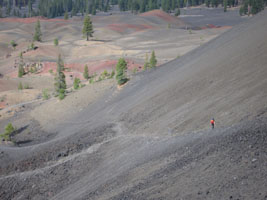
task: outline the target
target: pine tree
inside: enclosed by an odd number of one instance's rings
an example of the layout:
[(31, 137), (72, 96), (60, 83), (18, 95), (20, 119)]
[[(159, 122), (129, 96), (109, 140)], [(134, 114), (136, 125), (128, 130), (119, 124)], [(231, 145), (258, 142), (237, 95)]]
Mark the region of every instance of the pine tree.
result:
[(127, 82), (128, 80), (126, 76), (127, 64), (128, 63), (124, 60), (126, 59), (120, 58), (116, 66), (116, 78), (118, 85), (121, 85)]
[(148, 60), (148, 54), (146, 54), (145, 62), (144, 66), (144, 70), (147, 70), (150, 66), (150, 64)]
[(64, 99), (65, 95), (66, 86), (65, 75), (63, 72), (64, 70), (64, 63), (62, 59), (61, 60), (61, 55), (58, 56), (57, 66), (57, 70), (55, 80), (55, 87), (56, 95), (59, 96), (60, 99)]
[(24, 68), (22, 64), (19, 64), (18, 73), (18, 77), (21, 78), (25, 73)]
[(34, 41), (39, 41), (40, 43), (41, 39), (41, 35), (42, 36), (40, 23), (39, 19), (36, 23), (35, 27), (35, 31), (34, 38), (33, 37)]
[(75, 90), (79, 89), (80, 85), (81, 82), (79, 78), (75, 77), (73, 84), (73, 86)]
[(64, 19), (67, 20), (68, 20), (68, 12), (66, 11), (64, 15)]
[(154, 50), (153, 50), (151, 55), (150, 62), (150, 67), (152, 68), (156, 66), (157, 62)]
[(88, 42), (90, 36), (91, 38), (93, 35), (93, 27), (92, 22), (89, 16), (86, 16), (84, 20), (83, 34), (86, 36)]
[(89, 79), (88, 66), (86, 65), (85, 64), (84, 69), (83, 77), (87, 80)]
[(21, 53), (20, 58), (18, 72), (18, 77), (20, 78), (25, 74), (24, 65), (23, 56)]
[(179, 16), (180, 14), (180, 8), (178, 6), (178, 9), (176, 11), (175, 16)]
[(54, 38), (54, 45), (57, 46), (58, 46), (59, 42), (57, 37), (55, 40)]
[(32, 4), (31, 0), (28, 0), (28, 16), (31, 17), (32, 17)]
[(224, 0), (224, 12), (227, 12), (227, 0)]

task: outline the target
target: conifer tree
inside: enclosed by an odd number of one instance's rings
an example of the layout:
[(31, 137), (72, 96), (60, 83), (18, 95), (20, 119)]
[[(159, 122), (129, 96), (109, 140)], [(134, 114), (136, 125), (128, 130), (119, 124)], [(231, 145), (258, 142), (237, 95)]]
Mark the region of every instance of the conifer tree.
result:
[(33, 37), (34, 41), (39, 41), (40, 43), (41, 39), (41, 35), (42, 36), (40, 23), (39, 19), (36, 23), (35, 28), (34, 39)]
[(93, 35), (93, 27), (92, 22), (89, 16), (86, 16), (84, 20), (83, 34), (86, 36), (88, 42), (90, 36), (91, 38)]
[(68, 12), (66, 11), (64, 15), (64, 19), (67, 20), (68, 20)]
[(126, 59), (120, 58), (116, 66), (116, 78), (118, 85), (121, 85), (127, 82), (128, 80), (126, 76), (127, 64), (128, 63), (124, 60)]
[(150, 62), (150, 67), (152, 68), (156, 66), (157, 62), (154, 50), (153, 50), (151, 55)]
[(224, 0), (224, 12), (227, 12), (227, 0)]
[(88, 66), (86, 65), (85, 64), (84, 69), (83, 77), (87, 80), (89, 79)]
[(18, 77), (20, 78), (25, 74), (24, 65), (23, 56), (21, 52), (20, 57), (19, 65), (18, 72)]
[(147, 70), (149, 68), (150, 64), (148, 60), (148, 54), (146, 54), (145, 62), (144, 66), (144, 70)]
[(28, 0), (28, 16), (31, 17), (32, 17), (32, 1), (30, 0)]
[(61, 60), (61, 55), (58, 56), (57, 66), (57, 70), (55, 80), (55, 87), (56, 95), (59, 96), (60, 99), (64, 99), (65, 95), (66, 86), (65, 75), (63, 72), (64, 70), (64, 63), (62, 59)]

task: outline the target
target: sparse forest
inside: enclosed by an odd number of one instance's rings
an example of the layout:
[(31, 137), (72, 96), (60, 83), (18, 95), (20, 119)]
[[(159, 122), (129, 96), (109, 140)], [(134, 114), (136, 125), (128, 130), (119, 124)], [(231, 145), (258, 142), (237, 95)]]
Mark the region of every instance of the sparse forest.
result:
[[(29, 17), (34, 16), (42, 16), (52, 18), (65, 15), (69, 13), (71, 17), (78, 15), (90, 14), (95, 15), (98, 11), (106, 12), (110, 10), (112, 6), (118, 5), (121, 11), (130, 11), (134, 13), (140, 13), (148, 11), (155, 9), (161, 9), (167, 12), (173, 12), (178, 9), (185, 7), (196, 6), (204, 4), (208, 7), (216, 7), (221, 6), (225, 8), (230, 7), (234, 7), (242, 4), (241, 10), (241, 14), (255, 14), (259, 12), (264, 9), (267, 4), (267, 0), (74, 0), (40, 0), (38, 5), (32, 6), (35, 4), (35, 0), (0, 0), (0, 8), (3, 8), (3, 10), (0, 9), (0, 17), (7, 16)], [(27, 12), (22, 13), (21, 9), (23, 8), (27, 9)]]

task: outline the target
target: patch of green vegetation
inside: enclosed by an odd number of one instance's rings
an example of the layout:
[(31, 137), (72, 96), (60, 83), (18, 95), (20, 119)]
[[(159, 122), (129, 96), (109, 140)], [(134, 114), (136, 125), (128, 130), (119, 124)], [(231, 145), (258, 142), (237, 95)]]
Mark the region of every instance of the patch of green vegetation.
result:
[(55, 39), (54, 40), (54, 46), (58, 46), (59, 42), (57, 38)]
[(28, 83), (27, 82), (24, 86), (24, 89), (30, 89), (30, 87)]
[(17, 45), (17, 44), (13, 39), (10, 43), (14, 50), (15, 50), (15, 49)]
[(9, 123), (5, 128), (5, 132), (4, 133), (0, 135), (0, 138), (4, 139), (6, 141), (11, 141), (11, 134), (15, 132), (16, 129), (13, 127), (12, 123)]
[(118, 85), (122, 85), (126, 83), (129, 80), (126, 75), (127, 67), (127, 63), (124, 58), (120, 58), (116, 66), (116, 78)]
[(74, 81), (73, 86), (75, 90), (79, 89), (80, 85), (81, 82), (79, 78), (75, 77)]
[(44, 100), (48, 100), (50, 97), (50, 93), (49, 95), (48, 89), (44, 89), (42, 92), (42, 97)]

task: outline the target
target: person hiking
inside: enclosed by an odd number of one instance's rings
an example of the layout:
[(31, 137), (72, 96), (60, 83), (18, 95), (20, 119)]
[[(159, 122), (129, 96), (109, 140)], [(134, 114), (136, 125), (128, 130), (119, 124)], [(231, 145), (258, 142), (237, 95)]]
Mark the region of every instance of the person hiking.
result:
[(210, 122), (210, 123), (212, 127), (212, 129), (214, 129), (215, 123), (215, 119), (213, 117)]

